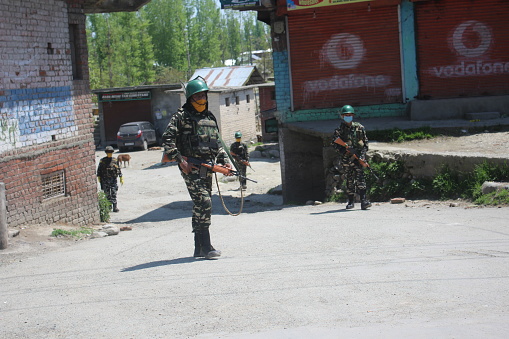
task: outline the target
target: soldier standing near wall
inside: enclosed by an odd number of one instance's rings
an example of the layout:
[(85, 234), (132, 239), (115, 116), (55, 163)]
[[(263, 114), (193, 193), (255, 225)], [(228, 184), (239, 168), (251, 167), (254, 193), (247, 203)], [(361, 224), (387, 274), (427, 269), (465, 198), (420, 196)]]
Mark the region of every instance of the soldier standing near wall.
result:
[(341, 117), (343, 120), (338, 128), (334, 132), (332, 143), (333, 147), (338, 151), (341, 156), (341, 164), (344, 170), (346, 177), (346, 184), (348, 199), (348, 203), (345, 209), (350, 209), (354, 208), (355, 196), (355, 192), (359, 193), (361, 201), (361, 209), (365, 210), (372, 205), (367, 199), (366, 194), (366, 182), (364, 172), (364, 168), (361, 161), (365, 161), (368, 148), (368, 141), (365, 129), (363, 125), (357, 122), (353, 122), (353, 118), (355, 114), (353, 107), (349, 105), (344, 105), (341, 110)]
[(112, 157), (114, 150), (112, 146), (107, 146), (105, 150), (107, 156), (101, 159), (98, 167), (97, 174), (98, 180), (101, 186), (101, 188), (105, 193), (107, 198), (112, 204), (113, 212), (119, 212), (117, 205), (117, 193), (118, 189), (117, 178), (118, 176), (120, 178), (120, 182), (123, 186), (123, 179), (120, 167), (118, 165), (116, 158)]
[(242, 189), (247, 189), (246, 182), (246, 174), (247, 166), (249, 163), (249, 158), (248, 149), (246, 144), (241, 142), (242, 134), (239, 130), (234, 135), (236, 141), (230, 145), (230, 153), (238, 164), (238, 168), (240, 172), (241, 176), (239, 178)]

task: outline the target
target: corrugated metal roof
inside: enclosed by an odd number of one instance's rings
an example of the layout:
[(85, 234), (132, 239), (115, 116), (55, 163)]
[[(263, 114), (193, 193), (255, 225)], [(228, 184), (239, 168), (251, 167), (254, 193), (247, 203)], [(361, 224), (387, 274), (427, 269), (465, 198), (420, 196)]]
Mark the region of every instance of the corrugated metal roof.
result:
[(260, 83), (264, 83), (263, 79), (255, 66), (230, 66), (232, 67), (205, 68), (196, 70), (190, 80), (194, 79), (199, 76), (204, 78), (210, 88), (217, 87), (236, 87)]

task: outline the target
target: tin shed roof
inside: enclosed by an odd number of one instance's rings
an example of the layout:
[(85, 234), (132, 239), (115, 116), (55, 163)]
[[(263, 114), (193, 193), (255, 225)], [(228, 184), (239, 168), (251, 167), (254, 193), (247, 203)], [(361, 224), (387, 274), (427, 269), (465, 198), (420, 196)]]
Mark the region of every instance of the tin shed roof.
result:
[(194, 79), (199, 76), (203, 77), (206, 80), (207, 84), (210, 88), (217, 87), (237, 87), (265, 83), (264, 79), (255, 66), (233, 66), (229, 67), (209, 68), (198, 69), (196, 70), (190, 80)]

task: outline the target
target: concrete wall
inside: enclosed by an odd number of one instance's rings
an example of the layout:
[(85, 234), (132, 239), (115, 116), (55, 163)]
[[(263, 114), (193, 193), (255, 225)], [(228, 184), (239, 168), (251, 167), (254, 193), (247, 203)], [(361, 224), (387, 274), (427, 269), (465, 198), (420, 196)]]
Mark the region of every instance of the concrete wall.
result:
[(500, 166), (509, 164), (509, 158), (498, 156), (488, 156), (478, 153), (468, 153), (470, 154), (460, 153), (454, 154), (434, 153), (403, 151), (394, 152), (394, 151), (378, 150), (375, 152), (370, 152), (368, 156), (375, 156), (376, 153), (380, 154), (385, 158), (398, 160), (402, 161), (409, 174), (416, 178), (434, 177), (444, 165), (454, 171), (466, 173), (474, 171), (475, 166), (487, 162), (492, 165), (498, 165)]
[[(87, 53), (85, 30), (85, 18), (77, 2), (68, 9), (67, 2), (54, 0), (30, 0), (0, 5), (2, 28), (0, 35), (2, 54), (0, 62), (1, 81), (0, 100), (0, 182), (5, 182), (7, 205), (7, 222), (10, 227), (24, 224), (64, 222), (79, 225), (86, 225), (99, 221), (93, 135), (92, 105), (88, 83)], [(65, 194), (61, 196), (45, 199), (43, 179), (47, 174), (63, 173)], [(73, 76), (69, 27), (75, 25), (77, 36), (75, 47), (78, 57), (75, 65), (79, 71), (79, 76)]]
[(408, 103), (408, 109), (410, 120), (435, 120), (458, 119), (464, 119), (466, 113), (498, 112), (502, 115), (509, 115), (509, 96), (493, 96), (489, 97), (458, 98), (448, 99), (426, 100), (414, 100)]
[[(254, 90), (251, 88), (248, 89), (223, 91), (219, 93), (215, 92), (209, 92), (209, 108), (214, 114), (218, 121), (223, 139), (227, 146), (235, 141), (234, 133), (238, 131), (242, 132), (243, 136), (243, 142), (247, 142), (251, 140), (256, 141), (257, 135), (262, 133), (257, 128), (259, 124), (258, 108)], [(228, 97), (230, 105), (225, 104)], [(249, 95), (249, 103), (245, 100)], [(237, 96), (239, 101), (237, 105), (236, 101)]]
[(154, 124), (160, 137), (164, 132), (169, 122), (171, 117), (185, 102), (185, 97), (178, 92), (168, 91), (157, 89), (152, 89), (152, 112)]
[(286, 128), (281, 128), (279, 134), (279, 139), (281, 162), (283, 197), (283, 203), (288, 204), (293, 203), (302, 204), (309, 200), (318, 200), (322, 201), (325, 197), (325, 184), (323, 152), (324, 148), (322, 139), (292, 131)]

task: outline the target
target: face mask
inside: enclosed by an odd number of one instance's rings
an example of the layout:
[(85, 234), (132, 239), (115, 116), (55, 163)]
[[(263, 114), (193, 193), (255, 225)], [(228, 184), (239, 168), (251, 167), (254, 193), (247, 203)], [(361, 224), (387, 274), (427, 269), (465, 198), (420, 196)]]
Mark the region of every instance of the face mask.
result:
[(108, 158), (111, 158), (113, 154), (112, 152), (108, 152), (106, 153)]
[(346, 123), (351, 123), (353, 120), (353, 116), (344, 116), (343, 119)]
[(205, 99), (198, 99), (200, 100), (192, 101), (191, 103), (196, 111), (200, 112), (200, 113), (204, 111), (206, 108), (207, 100)]

